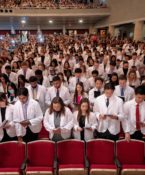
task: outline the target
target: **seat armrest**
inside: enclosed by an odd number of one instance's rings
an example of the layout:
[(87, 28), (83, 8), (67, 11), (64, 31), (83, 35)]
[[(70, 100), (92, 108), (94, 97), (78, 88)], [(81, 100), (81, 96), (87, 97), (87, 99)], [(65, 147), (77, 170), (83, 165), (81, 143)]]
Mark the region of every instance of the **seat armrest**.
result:
[(119, 168), (123, 167), (122, 166), (120, 162), (116, 157), (115, 160), (115, 165)]
[(86, 156), (85, 158), (85, 168), (89, 168), (89, 162)]
[(53, 169), (54, 167), (54, 175), (57, 175), (58, 173), (58, 161), (56, 160), (54, 160)]
[(25, 171), (28, 160), (29, 159), (25, 158), (20, 168), (21, 171), (23, 175), (27, 174), (25, 172)]

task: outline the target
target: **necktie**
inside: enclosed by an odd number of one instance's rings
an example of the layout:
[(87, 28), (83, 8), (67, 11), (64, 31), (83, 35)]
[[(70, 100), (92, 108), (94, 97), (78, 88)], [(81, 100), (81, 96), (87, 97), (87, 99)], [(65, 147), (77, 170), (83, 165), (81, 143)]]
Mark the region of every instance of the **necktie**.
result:
[(34, 88), (32, 89), (33, 93), (33, 98), (34, 100), (37, 99), (37, 92), (36, 88)]
[(77, 83), (81, 82), (80, 81), (79, 77), (78, 79), (77, 77)]
[(140, 130), (140, 115), (139, 108), (139, 104), (137, 104), (136, 107), (136, 130)]
[(56, 96), (59, 97), (59, 89), (57, 89)]
[(109, 98), (107, 98), (106, 105), (108, 108), (109, 104)]
[(23, 71), (25, 77), (26, 79), (26, 70)]
[(121, 88), (121, 97), (124, 97), (124, 88)]
[(25, 104), (23, 106), (23, 110), (24, 120), (27, 120), (27, 106), (29, 105)]

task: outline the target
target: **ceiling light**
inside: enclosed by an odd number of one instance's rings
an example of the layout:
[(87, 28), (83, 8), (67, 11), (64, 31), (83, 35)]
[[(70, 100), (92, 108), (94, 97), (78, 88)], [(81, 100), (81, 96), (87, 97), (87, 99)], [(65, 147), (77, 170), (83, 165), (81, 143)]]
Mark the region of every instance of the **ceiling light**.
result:
[(53, 22), (53, 20), (49, 20), (49, 23), (52, 24)]
[(83, 19), (81, 19), (77, 22), (82, 23), (83, 23)]
[(24, 20), (23, 18), (21, 21), (22, 24), (25, 24), (26, 22), (25, 18)]

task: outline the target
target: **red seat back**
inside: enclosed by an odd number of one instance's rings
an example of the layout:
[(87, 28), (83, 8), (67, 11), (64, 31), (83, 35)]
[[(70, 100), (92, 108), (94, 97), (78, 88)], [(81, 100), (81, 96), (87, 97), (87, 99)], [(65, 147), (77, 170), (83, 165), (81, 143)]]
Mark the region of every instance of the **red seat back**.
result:
[(120, 162), (120, 163), (125, 164), (144, 164), (144, 143), (143, 141), (133, 140), (129, 141), (131, 142), (124, 141), (126, 140), (120, 140), (122, 141), (117, 141), (116, 144), (116, 155)]
[(53, 167), (55, 152), (55, 143), (47, 140), (41, 140), (39, 141), (29, 142), (27, 145), (28, 164), (28, 166), (40, 166), (38, 167), (42, 166), (45, 167), (45, 166), (49, 167)]
[(0, 143), (0, 168), (20, 168), (25, 158), (25, 143), (18, 144), (18, 142), (16, 141), (10, 141), (12, 142), (8, 142)]
[(90, 164), (114, 164), (114, 149), (115, 145), (113, 141), (109, 140), (99, 139), (95, 140), (92, 140), (87, 142), (87, 148), (86, 153), (87, 151), (87, 157)]
[(84, 164), (84, 143), (83, 141), (75, 140), (67, 140), (65, 141), (61, 141), (57, 143), (57, 156), (59, 164)]

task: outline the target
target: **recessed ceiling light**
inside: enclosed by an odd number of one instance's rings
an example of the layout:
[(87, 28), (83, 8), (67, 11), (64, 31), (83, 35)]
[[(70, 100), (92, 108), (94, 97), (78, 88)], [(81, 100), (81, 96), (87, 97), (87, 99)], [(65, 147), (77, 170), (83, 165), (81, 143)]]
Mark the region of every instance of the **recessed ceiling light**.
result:
[(83, 23), (83, 19), (81, 19), (77, 22), (82, 23)]
[(53, 20), (49, 20), (49, 23), (52, 24), (53, 22)]
[(26, 22), (25, 18), (24, 20), (23, 18), (21, 21), (22, 24), (25, 24)]

